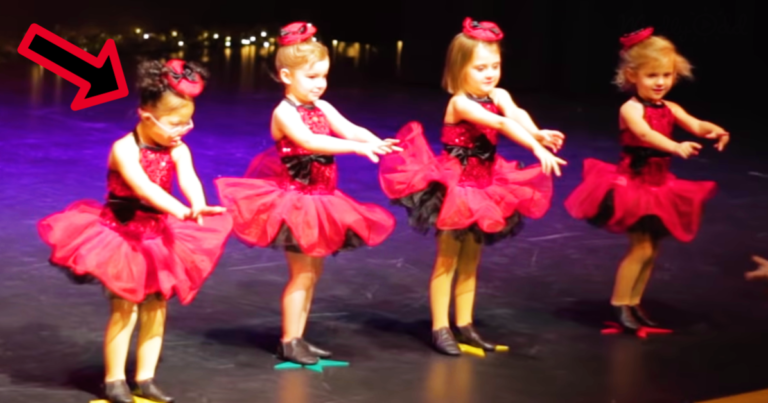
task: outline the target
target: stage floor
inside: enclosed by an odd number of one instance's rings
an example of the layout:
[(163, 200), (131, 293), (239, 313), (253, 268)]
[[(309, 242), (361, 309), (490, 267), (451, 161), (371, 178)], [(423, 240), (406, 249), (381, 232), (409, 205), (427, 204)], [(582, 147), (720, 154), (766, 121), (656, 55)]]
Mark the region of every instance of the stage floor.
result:
[[(610, 403), (696, 402), (768, 388), (768, 284), (746, 283), (742, 273), (753, 268), (750, 254), (768, 254), (768, 165), (759, 146), (758, 119), (746, 111), (704, 104), (688, 108), (732, 131), (733, 147), (722, 155), (708, 147), (698, 159), (674, 161), (674, 173), (685, 179), (718, 181), (719, 191), (707, 206), (699, 236), (689, 244), (666, 241), (645, 301), (649, 310), (677, 333), (642, 340), (629, 336), (600, 336), (602, 321), (612, 319), (608, 301), (616, 266), (627, 246), (626, 238), (599, 231), (568, 217), (561, 202), (580, 181), (582, 160), (588, 156), (614, 162), (618, 153), (615, 102), (571, 101), (527, 94), (517, 99), (544, 126), (564, 131), (568, 137), (562, 156), (571, 163), (557, 183), (552, 208), (544, 218), (530, 221), (519, 237), (484, 250), (476, 304), (476, 326), (487, 338), (510, 346), (510, 352), (486, 356), (442, 357), (429, 348), (428, 282), (435, 251), (435, 239), (411, 231), (402, 210), (390, 206), (398, 221), (396, 232), (380, 246), (331, 257), (317, 289), (307, 338), (336, 352), (335, 359), (349, 361), (350, 367), (276, 372), (274, 352), (280, 333), (280, 298), (288, 270), (281, 252), (247, 248), (232, 239), (216, 271), (191, 306), (171, 305), (158, 382), (181, 403), (272, 402), (295, 403), (326, 402), (457, 402)], [(96, 398), (103, 373), (101, 348), (108, 307), (99, 286), (75, 286), (47, 263), (49, 250), (38, 238), (35, 222), (81, 198), (103, 199), (105, 192), (105, 161), (111, 142), (132, 129), (136, 104), (133, 97), (74, 113), (69, 108), (73, 93), (67, 83), (30, 94), (27, 82), (7, 81), (0, 99), (0, 402), (84, 402)], [(254, 154), (270, 146), (267, 121), (281, 94), (274, 91), (213, 91), (199, 98), (194, 130), (187, 138), (210, 201), (216, 201), (212, 180), (219, 176), (240, 176)], [(382, 136), (389, 136), (410, 119), (422, 120), (436, 146), (446, 97), (436, 90), (403, 89), (333, 90), (326, 96), (346, 116)], [(340, 156), (340, 189), (359, 200), (389, 206), (376, 180), (376, 165), (358, 156)], [(507, 158), (535, 162), (523, 149), (503, 139), (499, 152)]]

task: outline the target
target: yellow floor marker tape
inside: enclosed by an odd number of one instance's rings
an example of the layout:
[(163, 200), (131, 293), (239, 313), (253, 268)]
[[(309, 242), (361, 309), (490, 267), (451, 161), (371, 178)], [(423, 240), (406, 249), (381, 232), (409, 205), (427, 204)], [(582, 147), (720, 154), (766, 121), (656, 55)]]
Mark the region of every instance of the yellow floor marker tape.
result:
[(459, 347), (462, 352), (474, 355), (481, 357), (485, 357), (485, 351), (479, 348), (459, 343)]
[(768, 389), (738, 395), (711, 400), (698, 402), (696, 403), (749, 403), (768, 402)]
[[(134, 402), (137, 403), (155, 403), (155, 402), (138, 397), (134, 396)], [(107, 400), (102, 400), (104, 399), (100, 400), (91, 400), (90, 403), (109, 403), (109, 401)]]

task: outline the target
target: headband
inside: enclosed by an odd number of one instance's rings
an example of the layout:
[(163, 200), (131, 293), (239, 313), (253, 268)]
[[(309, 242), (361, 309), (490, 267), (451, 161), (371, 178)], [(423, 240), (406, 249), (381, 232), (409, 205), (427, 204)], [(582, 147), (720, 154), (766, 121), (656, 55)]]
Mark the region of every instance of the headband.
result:
[(627, 51), (631, 47), (643, 41), (648, 38), (652, 35), (654, 31), (654, 27), (646, 27), (648, 28), (641, 29), (628, 34), (623, 35), (620, 39), (620, 43), (624, 46), (622, 51)]
[(172, 59), (167, 62), (165, 66), (168, 71), (164, 75), (168, 83), (174, 91), (180, 94), (195, 97), (201, 93), (204, 87), (204, 81), (200, 75), (187, 65), (185, 61), (177, 59)]
[(277, 41), (282, 46), (290, 45), (303, 42), (311, 38), (318, 30), (310, 23), (300, 22), (294, 22), (280, 29), (280, 35)]
[(473, 20), (468, 16), (463, 23), (463, 33), (466, 35), (479, 40), (491, 42), (498, 41), (504, 37), (503, 33), (495, 23), (486, 21), (480, 22)]

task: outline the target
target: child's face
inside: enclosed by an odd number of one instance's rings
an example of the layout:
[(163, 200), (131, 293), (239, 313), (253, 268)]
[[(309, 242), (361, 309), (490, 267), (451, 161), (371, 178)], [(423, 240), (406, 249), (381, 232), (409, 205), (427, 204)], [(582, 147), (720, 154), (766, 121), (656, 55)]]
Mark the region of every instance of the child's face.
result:
[(674, 57), (666, 57), (664, 59), (644, 64), (635, 72), (630, 72), (628, 79), (636, 85), (637, 92), (640, 97), (652, 101), (660, 101), (671, 90), (675, 80)]
[(154, 142), (161, 146), (168, 147), (174, 147), (182, 144), (182, 138), (193, 128), (192, 118), (195, 109), (194, 102), (177, 96), (171, 93), (166, 93), (160, 100), (154, 108), (140, 110), (141, 120), (148, 124), (144, 127), (148, 128), (147, 133)]
[(482, 43), (474, 49), (473, 56), (465, 71), (464, 78), (465, 89), (472, 94), (480, 96), (488, 95), (498, 84), (500, 77), (500, 68), (501, 62), (499, 49)]
[(329, 58), (324, 59), (313, 63), (309, 63), (298, 68), (292, 69), (283, 69), (282, 76), (282, 81), (286, 84), (288, 91), (302, 103), (312, 103), (320, 99), (327, 87), (327, 77), (329, 69)]

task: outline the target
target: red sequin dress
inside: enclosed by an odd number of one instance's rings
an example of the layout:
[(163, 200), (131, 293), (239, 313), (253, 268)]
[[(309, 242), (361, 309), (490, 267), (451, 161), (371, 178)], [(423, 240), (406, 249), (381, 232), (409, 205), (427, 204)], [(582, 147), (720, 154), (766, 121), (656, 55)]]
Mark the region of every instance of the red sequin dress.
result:
[[(550, 206), (553, 185), (551, 177), (544, 174), (538, 164), (523, 169), (516, 161), (509, 162), (495, 153), (498, 133), (493, 129), (463, 121), (456, 124), (446, 124), (443, 129), (441, 140), (444, 150), (441, 156), (435, 156), (425, 138), (422, 126), (416, 122), (412, 122), (403, 127), (397, 135), (405, 151), (386, 155), (381, 159), (379, 178), (383, 191), (394, 203), (405, 207), (409, 216), (409, 224), (421, 233), (427, 233), (432, 227), (439, 231), (451, 230), (459, 239), (471, 232), (477, 241), (489, 245), (517, 234), (522, 227), (522, 217), (541, 218)], [(499, 109), (490, 98), (474, 100), (493, 113), (499, 113)]]
[[(584, 160), (583, 181), (565, 201), (565, 207), (573, 217), (586, 220), (591, 224), (615, 233), (632, 232), (647, 232), (659, 237), (671, 234), (680, 241), (689, 242), (694, 238), (699, 228), (704, 202), (714, 195), (716, 184), (710, 181), (690, 181), (677, 179), (669, 170), (671, 155), (653, 148), (641, 140), (628, 129), (622, 129), (619, 141), (623, 147), (618, 166), (593, 159)], [(644, 106), (644, 120), (656, 131), (671, 139), (675, 118), (672, 112), (664, 103), (656, 104), (641, 100)]]
[[(381, 244), (395, 228), (395, 218), (385, 209), (375, 204), (359, 203), (337, 189), (337, 166), (333, 156), (316, 154), (299, 146), (287, 137), (276, 142), (276, 147), (255, 157), (243, 178), (219, 178), (215, 180), (221, 201), (234, 216), (234, 233), (248, 246), (269, 247), (283, 249), (316, 257), (321, 257), (356, 248), (364, 245), (373, 246)], [(285, 101), (297, 108), (304, 124), (316, 135), (331, 135), (331, 131), (326, 117), (320, 108), (313, 105), (295, 105), (286, 99)]]
[[(149, 296), (159, 294), (168, 299), (175, 295), (183, 305), (193, 300), (204, 281), (213, 271), (221, 255), (232, 228), (232, 218), (228, 215), (206, 216), (202, 226), (192, 221), (181, 221), (142, 202), (118, 172), (109, 170), (107, 180), (108, 194), (107, 204), (102, 204), (94, 200), (77, 201), (63, 211), (44, 218), (37, 224), (40, 237), (53, 249), (50, 261), (53, 265), (66, 269), (75, 281), (82, 283), (98, 280), (113, 294), (139, 304)], [(140, 162), (151, 181), (170, 193), (175, 167), (169, 149), (151, 147), (140, 144)]]

